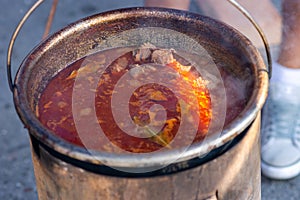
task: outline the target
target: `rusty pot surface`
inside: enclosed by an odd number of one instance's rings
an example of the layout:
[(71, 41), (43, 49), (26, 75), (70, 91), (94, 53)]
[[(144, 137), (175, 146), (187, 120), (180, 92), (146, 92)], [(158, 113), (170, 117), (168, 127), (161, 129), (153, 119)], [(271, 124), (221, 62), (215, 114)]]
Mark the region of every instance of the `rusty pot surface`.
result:
[[(77, 162), (73, 162), (42, 146), (36, 139), (32, 138), (32, 156), (39, 199), (72, 199), (76, 200), (87, 199), (95, 200), (98, 199), (117, 200), (121, 199), (136, 200), (144, 199), (149, 200), (157, 199), (160, 200), (180, 200), (184, 199), (213, 200), (246, 200), (250, 199), (257, 200), (261, 199), (261, 179), (260, 156), (260, 116), (258, 116), (245, 132), (239, 135), (239, 137), (225, 148), (221, 148), (225, 152), (209, 161), (203, 163), (201, 159), (185, 162), (166, 168), (163, 173), (140, 177), (129, 177), (119, 176), (119, 174), (111, 175), (103, 174), (108, 169), (98, 169), (98, 171), (92, 166), (79, 166)], [(180, 167), (184, 168), (189, 170), (181, 170)]]
[[(92, 16), (74, 23), (56, 33), (40, 44), (29, 54), (23, 62), (15, 79), (14, 96), (15, 105), (20, 118), (28, 129), (32, 139), (34, 165), (38, 186), (39, 196), (43, 199), (53, 196), (58, 199), (76, 199), (72, 192), (73, 188), (83, 188), (88, 190), (88, 185), (92, 185), (89, 192), (98, 198), (115, 199), (132, 199), (133, 193), (128, 194), (124, 190), (136, 191), (140, 188), (145, 188), (136, 197), (151, 199), (150, 193), (157, 190), (157, 195), (167, 192), (171, 194), (166, 199), (176, 198), (172, 192), (160, 188), (165, 184), (178, 184), (183, 187), (181, 180), (185, 180), (190, 184), (196, 184), (198, 199), (205, 198), (204, 192), (198, 188), (211, 183), (210, 177), (218, 179), (227, 172), (232, 174), (227, 176), (225, 182), (220, 182), (240, 189), (232, 191), (232, 198), (244, 189), (249, 190), (249, 195), (259, 196), (260, 192), (259, 141), (259, 113), (266, 99), (268, 84), (268, 77), (266, 66), (257, 50), (248, 39), (234, 29), (220, 22), (200, 15), (187, 12), (168, 9), (148, 8), (129, 8), (104, 13)], [(242, 80), (249, 81), (249, 87), (244, 89), (248, 100), (247, 105), (233, 121), (220, 132), (211, 134), (206, 138), (205, 143), (191, 145), (186, 149), (173, 149), (148, 155), (138, 154), (124, 155), (105, 152), (91, 152), (84, 148), (73, 145), (57, 137), (40, 123), (35, 114), (39, 97), (49, 81), (61, 70), (71, 63), (85, 56), (101, 50), (118, 47), (137, 46), (148, 42), (166, 48), (180, 49), (187, 52), (200, 53), (205, 49), (216, 63), (226, 62), (232, 75)], [(213, 180), (213, 187), (206, 188), (208, 196), (211, 192), (222, 199), (227, 199), (225, 194), (229, 189), (221, 189), (218, 195), (218, 185)], [(231, 168), (234, 162), (242, 162), (240, 171)], [(110, 170), (108, 166), (120, 169), (125, 169), (126, 173)], [(76, 187), (67, 186), (73, 179), (76, 183)], [(131, 172), (147, 169), (145, 173), (131, 173)], [(239, 172), (249, 180), (239, 176), (233, 172)], [(228, 150), (224, 160), (220, 155)], [(160, 169), (154, 173), (150, 170), (154, 167)], [(201, 179), (202, 169), (205, 173), (205, 178)], [(215, 171), (215, 167), (223, 167), (227, 170), (219, 169)], [(239, 160), (234, 158), (241, 156), (246, 159)], [(199, 179), (207, 183), (199, 185)], [(249, 141), (249, 148), (243, 147), (241, 143), (247, 146)], [(233, 184), (228, 182), (232, 178)], [(112, 187), (115, 183), (118, 188)], [(187, 180), (187, 175), (192, 180)], [(101, 186), (102, 180), (105, 184)], [(156, 182), (155, 177), (159, 177)], [(174, 190), (180, 192), (178, 188)]]

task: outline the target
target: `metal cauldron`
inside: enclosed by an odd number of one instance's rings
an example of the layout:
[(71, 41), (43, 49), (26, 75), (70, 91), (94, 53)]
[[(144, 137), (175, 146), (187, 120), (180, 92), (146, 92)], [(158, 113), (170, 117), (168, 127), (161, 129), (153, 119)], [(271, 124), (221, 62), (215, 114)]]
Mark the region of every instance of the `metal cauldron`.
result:
[[(72, 24), (51, 36), (36, 47), (25, 59), (21, 65), (15, 79), (14, 83), (10, 82), (18, 115), (28, 130), (31, 138), (32, 154), (39, 199), (260, 199), (260, 150), (259, 139), (260, 111), (266, 99), (268, 84), (268, 71), (258, 51), (247, 38), (234, 29), (220, 22), (200, 15), (178, 10), (151, 8), (130, 8), (103, 13), (86, 18)], [(177, 44), (176, 38), (162, 32), (142, 32), (136, 40), (126, 40), (126, 33), (121, 39), (117, 37), (111, 40), (114, 35), (130, 30), (151, 27), (162, 28), (178, 32), (191, 38), (205, 48), (214, 58), (218, 62), (225, 61), (231, 63), (231, 72), (242, 79), (251, 79), (251, 87), (247, 88), (248, 100), (246, 107), (222, 132), (218, 137), (208, 138), (206, 143), (192, 145), (178, 157), (178, 150), (174, 149), (149, 155), (135, 155), (125, 156), (103, 152), (91, 154), (87, 149), (73, 145), (55, 136), (39, 122), (35, 114), (39, 96), (51, 78), (70, 63), (82, 57), (105, 48), (111, 48), (119, 46), (126, 46), (150, 41), (163, 42), (168, 39), (168, 44)], [(131, 171), (157, 166), (164, 166), (158, 170), (141, 173), (131, 173)], [(10, 79), (10, 61), (8, 73)], [(113, 168), (126, 169), (122, 171)]]

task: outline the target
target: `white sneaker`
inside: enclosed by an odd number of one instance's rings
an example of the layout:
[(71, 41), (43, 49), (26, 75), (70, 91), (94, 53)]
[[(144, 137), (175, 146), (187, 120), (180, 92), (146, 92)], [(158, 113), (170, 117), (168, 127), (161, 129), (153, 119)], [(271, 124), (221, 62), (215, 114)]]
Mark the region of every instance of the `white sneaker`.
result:
[(282, 84), (271, 83), (269, 90), (269, 95), (262, 112), (262, 125), (261, 132), (262, 136), (261, 147), (261, 159), (262, 173), (267, 177), (281, 180), (293, 178), (300, 174), (300, 87), (293, 87)]

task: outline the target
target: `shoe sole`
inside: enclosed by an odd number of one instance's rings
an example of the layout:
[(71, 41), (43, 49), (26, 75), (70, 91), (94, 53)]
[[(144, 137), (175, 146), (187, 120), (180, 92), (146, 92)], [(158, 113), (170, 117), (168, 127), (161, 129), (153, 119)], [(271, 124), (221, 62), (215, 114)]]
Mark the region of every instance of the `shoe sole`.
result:
[(294, 178), (300, 174), (300, 162), (298, 162), (295, 164), (289, 166), (283, 167), (275, 167), (267, 164), (262, 161), (261, 163), (262, 173), (265, 176), (272, 179), (281, 180), (285, 180)]

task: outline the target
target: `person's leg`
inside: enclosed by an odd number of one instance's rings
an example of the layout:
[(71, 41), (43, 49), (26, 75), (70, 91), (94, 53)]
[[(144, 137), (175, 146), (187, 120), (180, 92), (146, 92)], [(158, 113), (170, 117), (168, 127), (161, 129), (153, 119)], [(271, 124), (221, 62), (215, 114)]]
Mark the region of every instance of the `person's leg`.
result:
[[(232, 26), (237, 29), (245, 35), (258, 47), (262, 47), (263, 45), (262, 41), (257, 32), (251, 23), (233, 6), (229, 2), (221, 0), (196, 0), (199, 7), (203, 14), (221, 21), (226, 23)], [(281, 17), (279, 13), (270, 0), (239, 0), (238, 2), (251, 14), (261, 27), (266, 35), (269, 43), (272, 45), (279, 45), (281, 38)]]
[(145, 0), (144, 6), (145, 5), (147, 7), (160, 7), (171, 8), (183, 10), (189, 10), (190, 0)]
[(269, 178), (278, 179), (290, 179), (300, 174), (300, 61), (299, 57), (300, 53), (300, 30), (299, 26), (300, 22), (300, 1), (292, 0), (283, 0), (282, 3), (283, 29), (281, 49), (279, 55), (278, 62), (274, 62), (273, 67), (273, 76), (271, 79), (268, 99), (263, 110), (262, 121), (262, 173)]
[[(260, 38), (254, 27), (250, 23), (239, 11), (226, 1), (214, 0), (196, 0), (198, 4), (204, 15), (215, 18), (224, 22), (236, 28), (250, 38), (255, 45), (259, 47), (263, 46), (262, 40)], [(240, 0), (239, 2), (252, 14), (258, 23), (262, 28), (266, 34), (268, 40), (271, 45), (277, 45), (280, 43), (281, 35), (281, 18), (278, 12), (270, 0), (250, 0)], [(190, 0), (144, 0), (144, 6), (149, 7), (162, 7), (179, 9), (184, 10), (189, 10)]]
[(300, 1), (294, 0), (283, 0), (282, 8), (283, 14), (283, 24), (282, 39), (281, 50), (279, 54), (278, 61), (281, 65), (291, 68), (300, 68)]

